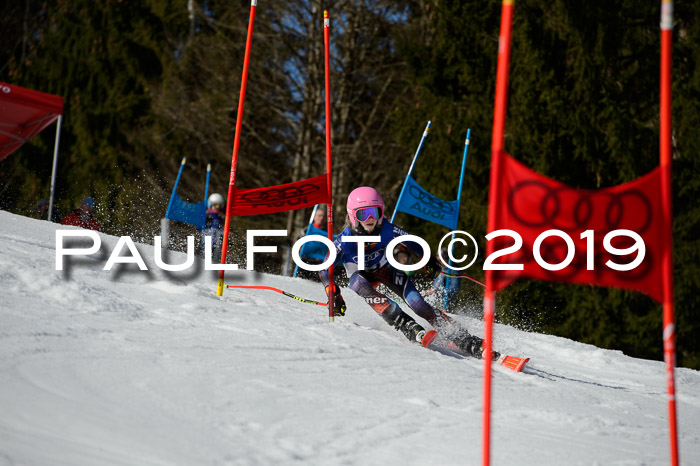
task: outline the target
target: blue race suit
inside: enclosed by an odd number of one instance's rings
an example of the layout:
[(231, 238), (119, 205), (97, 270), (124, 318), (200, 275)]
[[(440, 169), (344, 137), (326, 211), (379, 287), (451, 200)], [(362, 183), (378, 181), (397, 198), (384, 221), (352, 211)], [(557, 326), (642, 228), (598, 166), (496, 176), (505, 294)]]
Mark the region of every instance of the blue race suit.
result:
[(217, 258), (221, 255), (223, 240), (223, 231), (225, 215), (219, 210), (211, 208), (208, 208), (206, 212), (206, 221), (205, 226), (202, 231), (201, 245), (202, 255), (204, 254), (205, 244), (205, 237), (209, 235), (212, 239), (212, 258)]

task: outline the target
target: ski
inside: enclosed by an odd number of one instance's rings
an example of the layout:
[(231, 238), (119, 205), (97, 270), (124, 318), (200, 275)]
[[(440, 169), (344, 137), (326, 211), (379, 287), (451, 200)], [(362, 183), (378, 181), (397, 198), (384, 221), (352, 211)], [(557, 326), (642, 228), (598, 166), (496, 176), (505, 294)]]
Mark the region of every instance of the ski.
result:
[[(516, 372), (521, 372), (527, 363), (529, 362), (530, 358), (521, 358), (513, 356), (505, 355), (500, 355), (499, 357), (495, 362), (503, 366)], [(452, 351), (469, 356), (471, 355), (462, 349), (457, 346), (454, 342), (450, 341), (447, 346)]]
[(497, 363), (501, 365), (517, 372), (521, 372), (527, 363), (531, 358), (522, 358), (511, 356), (505, 355), (501, 355), (497, 361)]

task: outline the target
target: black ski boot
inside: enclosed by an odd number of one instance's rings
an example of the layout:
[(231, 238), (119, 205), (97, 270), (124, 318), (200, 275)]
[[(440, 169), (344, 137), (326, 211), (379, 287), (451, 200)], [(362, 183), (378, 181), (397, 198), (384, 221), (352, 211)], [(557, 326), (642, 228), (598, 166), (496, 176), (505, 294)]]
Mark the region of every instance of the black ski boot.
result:
[(422, 345), (422, 341), (427, 331), (421, 326), (410, 316), (402, 311), (400, 313), (393, 322), (392, 324), (396, 329), (401, 331), (411, 342), (416, 342)]
[[(465, 335), (454, 339), (454, 343), (461, 349), (477, 359), (482, 359), (484, 350), (483, 339), (467, 334)], [(492, 359), (497, 360), (501, 357), (500, 353), (492, 350)]]

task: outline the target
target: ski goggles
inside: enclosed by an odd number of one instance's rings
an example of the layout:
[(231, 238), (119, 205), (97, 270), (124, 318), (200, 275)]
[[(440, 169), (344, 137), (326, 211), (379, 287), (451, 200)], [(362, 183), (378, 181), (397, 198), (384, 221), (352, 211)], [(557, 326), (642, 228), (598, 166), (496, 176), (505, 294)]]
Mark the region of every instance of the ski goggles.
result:
[(378, 206), (367, 207), (359, 208), (354, 211), (354, 215), (357, 220), (362, 222), (366, 221), (370, 218), (375, 218), (378, 222), (383, 216), (383, 209)]

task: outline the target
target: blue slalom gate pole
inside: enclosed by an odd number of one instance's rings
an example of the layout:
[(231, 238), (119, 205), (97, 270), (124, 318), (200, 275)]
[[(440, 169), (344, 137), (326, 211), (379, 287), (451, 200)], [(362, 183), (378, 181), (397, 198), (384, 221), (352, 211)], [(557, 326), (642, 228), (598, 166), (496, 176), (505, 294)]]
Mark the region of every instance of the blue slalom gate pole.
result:
[[(470, 143), (470, 135), (472, 129), (468, 128), (465, 141), (462, 164), (459, 183), (457, 199), (457, 217), (459, 216), (459, 212), (463, 183), (468, 152), (469, 147)], [(448, 276), (446, 276), (445, 287), (444, 308), (447, 309), (448, 303), (450, 280), (452, 279)], [(453, 264), (452, 260), (449, 256), (449, 250), (448, 255), (450, 270)], [(457, 233), (452, 233), (452, 241), (454, 241)]]
[(431, 121), (428, 122), (424, 131), (418, 147), (413, 159), (412, 163), (409, 169), (408, 174), (405, 180), (400, 193), (399, 197), (395, 206), (395, 209), (390, 220), (391, 223), (393, 223), (403, 196), (408, 180), (412, 173), (417, 159), (421, 151), (425, 141), (428, 135), (431, 125)]
[(204, 201), (207, 206), (208, 200), (209, 184), (210, 180), (211, 164), (207, 164), (207, 171), (205, 189), (205, 194)]
[[(305, 236), (308, 236), (311, 230), (311, 226), (313, 223), (314, 218), (318, 208), (319, 208), (319, 204), (316, 204), (313, 211), (308, 224), (306, 232), (305, 231)], [(297, 277), (299, 266), (295, 264), (295, 268), (293, 273), (293, 277)]]
[(175, 196), (176, 192), (186, 161), (186, 157), (183, 157), (182, 159), (180, 168), (175, 182), (169, 202), (165, 217), (169, 218), (172, 206)]

